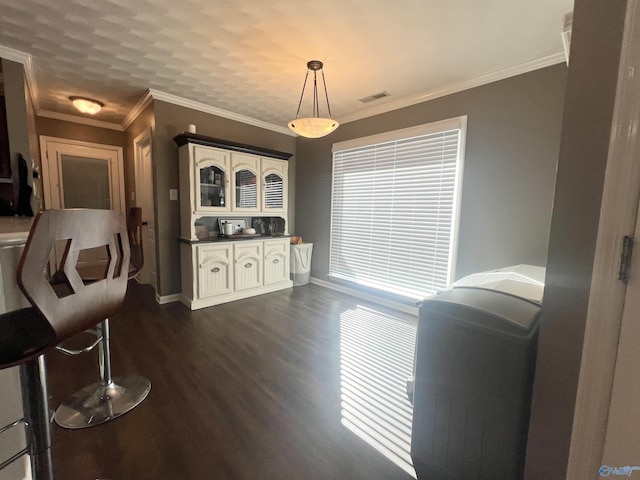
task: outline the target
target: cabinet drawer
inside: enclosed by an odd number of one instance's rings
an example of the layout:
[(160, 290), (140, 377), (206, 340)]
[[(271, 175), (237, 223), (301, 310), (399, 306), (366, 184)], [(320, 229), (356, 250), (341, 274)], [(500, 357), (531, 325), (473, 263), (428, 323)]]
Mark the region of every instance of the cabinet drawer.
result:
[(290, 270), (289, 239), (275, 241), (271, 240), (264, 242), (264, 285), (269, 285), (289, 280)]
[(243, 241), (234, 244), (234, 264), (235, 286), (235, 291), (245, 290), (255, 288), (262, 286), (262, 273), (263, 263), (262, 258), (263, 246), (263, 242), (247, 242)]
[(197, 286), (198, 294), (198, 298), (204, 298), (233, 292), (233, 280), (232, 249), (232, 245), (216, 245), (214, 246), (200, 246), (196, 247), (198, 272), (198, 282)]

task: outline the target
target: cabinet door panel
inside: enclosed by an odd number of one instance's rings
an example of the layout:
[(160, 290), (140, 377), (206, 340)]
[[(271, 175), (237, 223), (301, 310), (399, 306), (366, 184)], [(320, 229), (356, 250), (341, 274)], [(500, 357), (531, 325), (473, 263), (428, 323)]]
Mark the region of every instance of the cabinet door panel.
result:
[(242, 241), (234, 244), (234, 262), (235, 290), (238, 291), (256, 288), (262, 286), (262, 269), (263, 265), (262, 256), (262, 242), (248, 242)]
[(258, 212), (260, 207), (259, 200), (261, 196), (260, 169), (260, 157), (252, 155), (241, 154), (233, 152), (232, 155), (232, 199), (231, 208), (233, 211), (252, 212)]
[(229, 176), (231, 171), (230, 164), (230, 155), (227, 151), (204, 146), (195, 145), (194, 147), (194, 212), (212, 212), (229, 211)]
[(265, 241), (264, 274), (264, 286), (269, 285), (289, 280), (290, 272), (290, 268), (289, 263), (290, 259), (289, 250), (289, 239), (281, 241)]
[(262, 171), (262, 184), (261, 207), (263, 212), (276, 212), (278, 213), (285, 212), (287, 207), (288, 177), (288, 162), (274, 159), (262, 158), (261, 173)]
[(230, 293), (233, 291), (232, 245), (226, 244), (227, 245), (204, 246), (196, 246), (198, 266), (198, 298), (203, 298)]

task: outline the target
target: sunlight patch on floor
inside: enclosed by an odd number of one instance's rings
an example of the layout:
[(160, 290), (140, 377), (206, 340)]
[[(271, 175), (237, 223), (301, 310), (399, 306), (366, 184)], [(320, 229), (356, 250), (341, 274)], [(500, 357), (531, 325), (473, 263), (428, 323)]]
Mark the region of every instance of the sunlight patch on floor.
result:
[(416, 477), (410, 454), (412, 410), (406, 394), (406, 381), (413, 373), (413, 366), (416, 332), (416, 326), (394, 317), (362, 306), (343, 312), (340, 317), (341, 380), (341, 406), (342, 424), (410, 475)]

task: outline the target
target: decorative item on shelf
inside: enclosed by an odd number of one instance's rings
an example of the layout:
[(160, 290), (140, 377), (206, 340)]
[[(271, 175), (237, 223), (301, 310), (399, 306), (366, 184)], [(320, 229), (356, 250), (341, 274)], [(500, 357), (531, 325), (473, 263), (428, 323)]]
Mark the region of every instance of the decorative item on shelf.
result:
[(220, 233), (227, 236), (240, 234), (247, 227), (247, 223), (246, 219), (218, 218), (219, 229)]
[(100, 101), (84, 97), (76, 96), (70, 96), (69, 98), (75, 107), (77, 109), (81, 112), (93, 115), (99, 112), (105, 105)]
[(195, 225), (195, 231), (196, 237), (200, 240), (206, 239), (208, 234), (207, 233), (207, 227), (203, 225)]
[(196, 126), (193, 124), (189, 124), (187, 127), (187, 132), (190, 133), (195, 134), (196, 132)]
[[(318, 60), (312, 60), (307, 63), (307, 70), (295, 119), (288, 123), (289, 128), (299, 135), (309, 138), (319, 138), (327, 135), (334, 131), (339, 125), (337, 121), (332, 119), (322, 62)], [(309, 71), (313, 71), (313, 96), (312, 117), (299, 118), (300, 111), (306, 87)], [(317, 79), (317, 73), (319, 70), (322, 74), (322, 80), (324, 88), (329, 118), (320, 117), (319, 110)]]

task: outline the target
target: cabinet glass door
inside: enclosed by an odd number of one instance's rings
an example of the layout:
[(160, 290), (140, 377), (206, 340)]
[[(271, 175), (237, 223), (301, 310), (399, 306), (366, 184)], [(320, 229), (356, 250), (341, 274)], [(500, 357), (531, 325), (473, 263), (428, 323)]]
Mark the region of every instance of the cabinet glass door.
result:
[(276, 174), (272, 173), (265, 176), (264, 191), (264, 209), (284, 209), (283, 197), (283, 178)]
[(225, 188), (226, 180), (226, 173), (220, 168), (214, 165), (210, 165), (199, 169), (200, 187), (200, 207), (226, 207), (227, 197), (227, 193)]
[(249, 170), (243, 169), (235, 172), (235, 208), (250, 208), (255, 209), (258, 207), (257, 186), (257, 177), (255, 173)]

